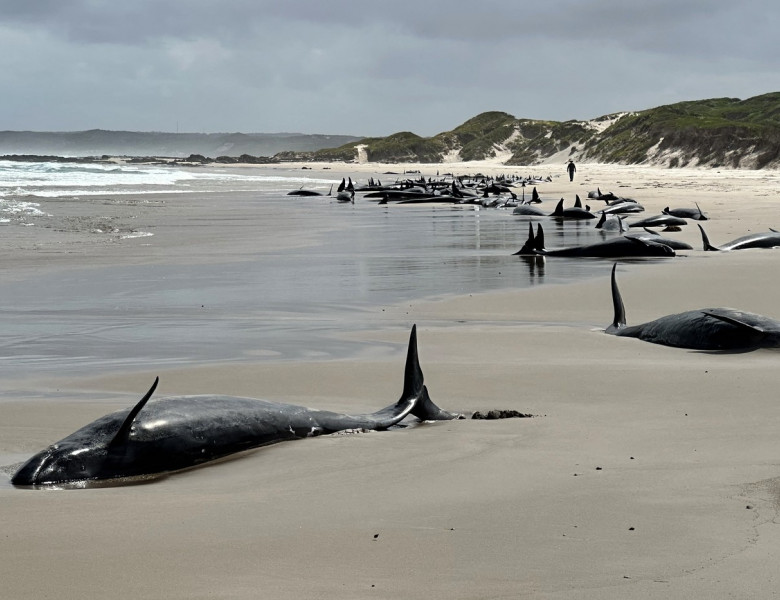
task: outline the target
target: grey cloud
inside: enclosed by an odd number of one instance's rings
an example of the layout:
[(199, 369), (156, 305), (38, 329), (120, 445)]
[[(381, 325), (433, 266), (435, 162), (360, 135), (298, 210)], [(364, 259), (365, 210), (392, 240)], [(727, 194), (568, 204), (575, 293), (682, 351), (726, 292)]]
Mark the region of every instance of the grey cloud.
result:
[(618, 110), (638, 109), (686, 99), (728, 95), (743, 97), (778, 89), (775, 73), (778, 55), (775, 39), (778, 11), (772, 3), (686, 0), (631, 3), (615, 0), (523, 2), (505, 0), (358, 2), (354, 0), (309, 1), (208, 0), (58, 1), (0, 0), (0, 66), (4, 74), (4, 114), (0, 116), (0, 128), (77, 129), (89, 128), (170, 129), (177, 119), (193, 130), (220, 131), (230, 130), (257, 131), (302, 130), (311, 132), (383, 135), (405, 128), (426, 136), (451, 127), (485, 110), (503, 110), (522, 117), (558, 119), (590, 118)]

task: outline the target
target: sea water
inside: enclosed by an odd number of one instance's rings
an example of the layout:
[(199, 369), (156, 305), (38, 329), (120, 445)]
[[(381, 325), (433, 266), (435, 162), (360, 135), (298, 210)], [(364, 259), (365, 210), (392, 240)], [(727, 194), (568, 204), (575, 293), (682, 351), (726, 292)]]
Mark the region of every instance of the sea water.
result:
[[(558, 283), (607, 274), (610, 264), (597, 260), (523, 258), (512, 255), (527, 237), (528, 221), (503, 210), (435, 204), (415, 206), (383, 205), (357, 195), (354, 203), (340, 203), (326, 193), (341, 180), (342, 173), (279, 168), (253, 169), (118, 164), (28, 163), (0, 162), (0, 215), (4, 220), (0, 246), (23, 235), (25, 242), (13, 252), (37, 252), (35, 239), (55, 229), (66, 252), (78, 251), (79, 245), (68, 246), (72, 235), (114, 236), (128, 254), (140, 253), (147, 257), (142, 264), (113, 263), (110, 267), (74, 266), (7, 278), (0, 301), (4, 335), (0, 344), (0, 375), (27, 372), (89, 373), (101, 369), (137, 369), (218, 361), (325, 359), (342, 358), (365, 350), (345, 333), (388, 325), (380, 314), (391, 307), (408, 306), (421, 299), (521, 288), (548, 283)], [(161, 197), (181, 215), (180, 228), (198, 238), (219, 225), (228, 231), (219, 260), (212, 258), (208, 245), (188, 247), (186, 261), (165, 246), (159, 229), (116, 231), (93, 222), (102, 207), (115, 202)], [(559, 224), (545, 219), (545, 234), (550, 248), (601, 240), (591, 223)], [(308, 243), (291, 247), (278, 223), (292, 223), (295, 235), (305, 234)], [(187, 202), (195, 198), (209, 208), (208, 218), (188, 217)], [(255, 225), (266, 249), (248, 250), (239, 238), (253, 233)], [(286, 194), (301, 187), (319, 189), (324, 196), (298, 197)], [(386, 184), (405, 175), (377, 174)], [(87, 231), (58, 225), (87, 222)], [(231, 231), (236, 235), (235, 252), (231, 248)], [(154, 212), (146, 220), (154, 224)]]

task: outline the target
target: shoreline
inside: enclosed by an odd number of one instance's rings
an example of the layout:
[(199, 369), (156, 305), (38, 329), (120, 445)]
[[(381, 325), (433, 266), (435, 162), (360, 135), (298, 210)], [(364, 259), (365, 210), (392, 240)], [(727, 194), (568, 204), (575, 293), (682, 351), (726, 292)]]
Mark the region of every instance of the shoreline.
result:
[[(323, 437), (260, 448), (238, 458), (176, 474), (147, 485), (49, 492), (0, 486), (0, 525), (5, 533), (0, 571), (7, 595), (19, 599), (56, 595), (103, 598), (107, 588), (118, 598), (255, 598), (259, 589), (280, 598), (444, 598), (653, 599), (772, 595), (780, 542), (777, 520), (780, 479), (776, 425), (780, 421), (778, 353), (770, 350), (724, 354), (688, 351), (604, 334), (612, 315), (609, 275), (613, 261), (602, 260), (603, 274), (584, 281), (405, 301), (375, 307), (342, 336), (362, 350), (351, 360), (309, 354), (299, 360), (277, 361), (258, 354), (255, 361), (105, 370), (87, 378), (60, 373), (41, 379), (22, 374), (4, 382), (24, 394), (0, 401), (0, 455), (6, 458), (1, 475), (7, 482), (9, 461), (27, 457), (96, 418), (135, 403), (156, 374), (162, 375), (159, 396), (214, 393), (258, 397), (344, 412), (376, 410), (395, 401), (402, 387), (405, 346), (411, 324), (418, 325), (420, 360), (432, 400), (447, 411), (506, 409), (538, 415), (531, 419), (441, 422), (390, 432)], [(696, 249), (660, 263), (621, 262), (617, 273), (630, 325), (703, 306), (731, 306), (778, 318), (780, 249), (705, 254), (694, 222), (675, 235)], [(651, 169), (582, 164), (572, 183), (561, 175), (539, 190), (545, 199), (583, 197), (594, 187), (638, 198), (651, 216), (667, 205), (687, 206), (696, 201), (713, 218), (703, 224), (714, 244), (772, 226), (780, 198), (780, 173)], [(208, 217), (208, 201), (194, 207), (172, 201), (158, 212), (129, 211), (169, 228), (148, 247), (145, 240), (126, 240), (115, 246), (89, 245), (79, 255), (65, 254), (50, 268), (58, 273), (89, 258), (105, 269), (137, 262), (142, 267), (134, 286), (154, 285), (143, 278), (160, 257), (199, 264), (243, 251), (258, 233), (239, 211), (213, 229), (199, 226), (182, 233), (182, 215), (194, 214), (195, 224)], [(274, 233), (293, 245), (307, 241), (306, 222), (297, 217), (284, 226), (272, 221), (260, 243), (272, 249)], [(23, 249), (5, 255), (6, 272), (47, 262), (47, 254)], [(333, 332), (346, 320), (326, 311), (322, 317)], [(347, 217), (334, 206), (305, 218)], [(527, 229), (527, 222), (506, 215), (508, 226)], [(30, 586), (31, 578), (44, 563), (48, 574)], [(51, 344), (51, 333), (43, 326), (39, 343)], [(128, 304), (137, 303), (136, 288), (129, 285)]]

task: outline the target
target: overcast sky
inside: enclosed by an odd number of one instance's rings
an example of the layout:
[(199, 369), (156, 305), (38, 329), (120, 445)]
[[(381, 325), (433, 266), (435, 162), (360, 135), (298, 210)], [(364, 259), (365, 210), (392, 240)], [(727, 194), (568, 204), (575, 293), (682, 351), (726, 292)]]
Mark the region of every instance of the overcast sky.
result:
[(425, 137), (450, 129), (483, 111), (500, 110), (522, 118), (560, 120), (587, 119), (618, 111), (643, 109), (679, 101), (728, 96), (744, 98), (780, 89), (780, 4), (775, 0), (275, 0), (0, 0), (0, 130), (70, 131), (92, 129), (199, 132), (299, 132), (372, 136), (410, 130)]

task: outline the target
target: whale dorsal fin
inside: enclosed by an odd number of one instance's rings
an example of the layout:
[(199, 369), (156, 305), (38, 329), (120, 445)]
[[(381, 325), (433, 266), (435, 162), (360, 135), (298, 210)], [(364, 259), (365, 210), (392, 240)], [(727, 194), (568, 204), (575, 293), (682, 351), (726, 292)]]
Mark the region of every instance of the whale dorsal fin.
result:
[(595, 227), (597, 229), (602, 229), (604, 224), (606, 220), (606, 213), (602, 210), (601, 215), (601, 216), (598, 222)]
[(534, 241), (535, 241), (532, 222), (529, 220), (529, 232), (527, 240), (518, 252), (514, 253), (514, 255), (524, 255), (533, 254), (534, 248), (535, 248)]
[(611, 285), (614, 315), (612, 324), (606, 328), (606, 333), (615, 333), (626, 326), (626, 319), (624, 305), (616, 281), (616, 270), (617, 262), (613, 266), (611, 277)]
[(563, 214), (563, 206), (564, 200), (562, 197), (557, 204), (556, 207), (551, 216), (559, 216)]
[(129, 435), (133, 421), (154, 393), (159, 381), (159, 377), (156, 377), (154, 382), (149, 390), (139, 402), (133, 407), (115, 435), (109, 444), (109, 447), (118, 445), (126, 441)]
[(582, 208), (582, 203), (580, 198), (578, 194), (576, 195), (575, 196), (575, 202), (574, 206), (577, 208)]
[(414, 324), (411, 330), (406, 359), (404, 375), (404, 386), (401, 398), (403, 400), (419, 396), (421, 394), (424, 383), (424, 377), (419, 363), (417, 345), (416, 324)]
[(546, 251), (545, 250), (545, 246), (544, 231), (540, 222), (537, 226), (537, 230), (536, 235), (534, 241), (534, 250), (542, 252)]
[(701, 225), (697, 223), (701, 233), (703, 246), (703, 251), (719, 251), (719, 248), (712, 245), (711, 244), (705, 231)]

